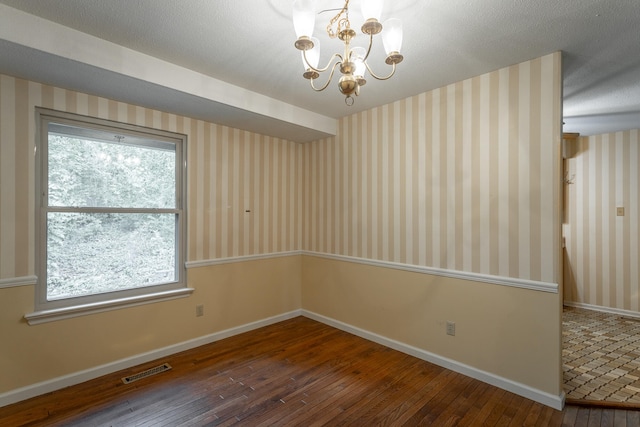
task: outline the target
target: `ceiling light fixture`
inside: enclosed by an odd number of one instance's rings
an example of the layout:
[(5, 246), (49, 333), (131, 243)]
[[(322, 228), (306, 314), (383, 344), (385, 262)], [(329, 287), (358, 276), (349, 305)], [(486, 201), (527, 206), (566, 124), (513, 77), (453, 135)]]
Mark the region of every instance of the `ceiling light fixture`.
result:
[[(369, 36), (368, 48), (358, 47), (351, 47), (351, 41), (356, 37), (356, 32), (352, 29), (349, 19), (349, 0), (345, 0), (344, 5), (337, 15), (331, 19), (326, 29), (330, 38), (339, 38), (344, 44), (344, 53), (334, 53), (325, 68), (318, 68), (320, 43), (318, 39), (312, 36), (315, 23), (315, 0), (293, 0), (293, 18), (297, 39), (294, 46), (301, 51), (303, 63), (305, 70), (303, 77), (309, 80), (314, 91), (322, 91), (328, 87), (338, 66), (342, 75), (338, 83), (339, 90), (346, 96), (345, 103), (350, 106), (354, 103), (353, 95), (358, 95), (360, 87), (366, 84), (365, 74), (367, 70), (371, 76), (378, 80), (387, 80), (394, 75), (397, 64), (403, 60), (400, 50), (402, 42), (402, 25), (400, 20), (395, 18), (390, 19), (381, 24), (379, 21), (384, 0), (361, 0), (362, 11), (365, 21), (361, 28), (363, 34)], [(374, 73), (367, 62), (373, 43), (373, 36), (381, 32), (384, 46), (387, 56), (385, 62), (393, 67), (389, 75), (381, 77)], [(330, 72), (327, 82), (319, 88), (314, 85), (314, 80), (318, 78), (320, 74), (329, 70)]]

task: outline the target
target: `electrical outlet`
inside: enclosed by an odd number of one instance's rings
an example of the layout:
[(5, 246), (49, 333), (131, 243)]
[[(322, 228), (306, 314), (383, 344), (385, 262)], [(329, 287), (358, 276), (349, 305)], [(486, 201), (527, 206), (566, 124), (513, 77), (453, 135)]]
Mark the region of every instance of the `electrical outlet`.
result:
[(447, 335), (454, 336), (455, 336), (455, 322), (447, 321), (446, 324), (446, 331)]
[(625, 215), (624, 211), (624, 207), (618, 207), (617, 206), (616, 211), (617, 216), (623, 216)]
[(204, 315), (204, 306), (202, 305), (196, 305), (196, 317), (200, 317)]

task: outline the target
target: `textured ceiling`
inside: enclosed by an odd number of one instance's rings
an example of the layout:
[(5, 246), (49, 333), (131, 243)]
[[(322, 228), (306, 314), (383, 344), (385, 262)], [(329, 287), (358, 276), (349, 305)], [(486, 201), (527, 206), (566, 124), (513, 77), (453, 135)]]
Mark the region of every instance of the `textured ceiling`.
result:
[[(0, 72), (181, 114), (304, 142), (332, 133), (326, 126), (314, 124), (377, 106), (556, 51), (563, 51), (565, 131), (594, 134), (640, 127), (640, 2), (636, 0), (542, 0), (530, 1), (496, 0), (469, 1), (455, 0), (386, 0), (382, 18), (399, 17), (404, 25), (403, 61), (394, 77), (384, 83), (370, 79), (352, 107), (347, 107), (333, 82), (325, 92), (315, 93), (303, 78), (299, 52), (293, 46), (295, 36), (291, 21), (291, 0), (135, 0), (0, 0), (6, 7), (0, 10)], [(340, 43), (321, 34), (333, 13), (318, 14), (316, 34), (322, 41), (321, 63), (328, 60), (329, 54), (340, 50)], [(386, 74), (381, 43), (375, 44), (371, 66), (380, 74)], [(351, 19), (355, 27), (360, 27), (359, 0), (351, 0)], [(64, 46), (72, 36), (71, 28), (90, 36), (68, 48)], [(162, 77), (154, 77), (148, 68), (134, 66), (147, 60), (147, 55), (157, 61), (153, 67)], [(340, 1), (317, 0), (324, 10), (343, 6)], [(22, 23), (20, 38), (8, 27), (19, 18)], [(98, 43), (98, 38), (129, 50), (120, 51)], [(38, 17), (64, 26), (42, 25)], [(356, 38), (356, 44), (364, 44), (362, 36)], [(188, 80), (198, 80), (197, 88)]]

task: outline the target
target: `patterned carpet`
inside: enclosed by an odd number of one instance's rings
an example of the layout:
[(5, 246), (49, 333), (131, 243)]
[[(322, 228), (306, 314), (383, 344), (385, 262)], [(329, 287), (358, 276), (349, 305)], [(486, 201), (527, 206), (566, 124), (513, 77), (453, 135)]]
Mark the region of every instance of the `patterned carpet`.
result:
[(564, 307), (563, 322), (563, 363), (564, 389), (568, 399), (596, 400), (617, 402), (640, 403), (640, 319), (633, 319), (614, 314), (606, 313), (571, 307)]

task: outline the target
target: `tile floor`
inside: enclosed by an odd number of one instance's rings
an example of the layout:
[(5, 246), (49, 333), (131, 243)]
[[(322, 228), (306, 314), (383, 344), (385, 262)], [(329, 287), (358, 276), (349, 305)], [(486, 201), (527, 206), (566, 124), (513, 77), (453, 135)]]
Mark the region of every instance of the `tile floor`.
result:
[(568, 399), (597, 400), (640, 404), (640, 319), (625, 318), (619, 315), (564, 306), (563, 319), (563, 364), (564, 390)]

